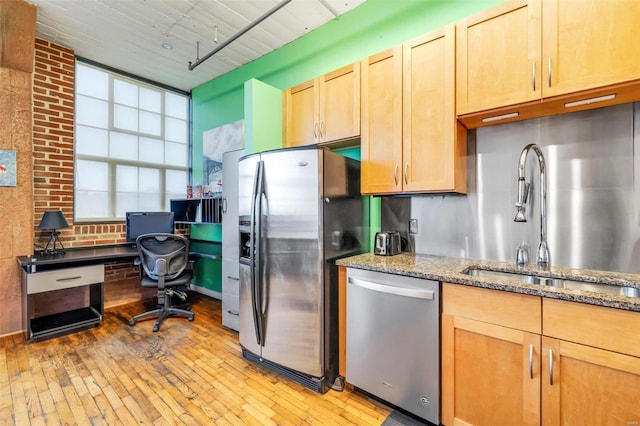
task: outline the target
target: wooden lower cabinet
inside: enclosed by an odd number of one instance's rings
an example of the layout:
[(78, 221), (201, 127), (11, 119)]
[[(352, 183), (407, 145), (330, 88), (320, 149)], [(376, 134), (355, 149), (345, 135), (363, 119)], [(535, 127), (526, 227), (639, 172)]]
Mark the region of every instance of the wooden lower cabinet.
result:
[(542, 345), (542, 401), (543, 425), (640, 425), (640, 358), (543, 336)]
[(637, 344), (640, 325), (640, 313), (497, 291), (444, 283), (443, 287), (442, 344), (442, 423), (447, 426), (460, 425), (640, 425), (640, 349)]
[(442, 364), (443, 370), (442, 393), (443, 415), (442, 422), (446, 425), (540, 425), (540, 371), (539, 367), (540, 335), (535, 334), (470, 319), (443, 315), (442, 324), (443, 355)]
[(462, 425), (540, 425), (540, 387), (541, 301), (538, 297), (445, 283), (443, 287), (442, 345), (442, 423), (447, 426)]

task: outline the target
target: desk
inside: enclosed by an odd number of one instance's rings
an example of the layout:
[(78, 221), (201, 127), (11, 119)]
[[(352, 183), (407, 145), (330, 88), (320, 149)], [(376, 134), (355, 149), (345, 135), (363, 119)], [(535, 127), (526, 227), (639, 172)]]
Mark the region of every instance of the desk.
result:
[[(23, 324), (27, 340), (39, 340), (98, 325), (102, 320), (104, 309), (104, 263), (135, 261), (138, 256), (137, 248), (130, 244), (108, 246), (93, 246), (67, 249), (65, 253), (54, 255), (35, 255), (19, 256), (17, 259), (22, 269)], [(50, 292), (53, 297), (47, 298), (48, 303), (55, 304), (57, 291), (83, 287), (88, 289), (87, 305), (79, 309), (67, 310), (44, 316), (35, 315), (35, 294)], [(221, 259), (221, 244), (216, 242), (191, 240), (189, 254), (195, 259), (200, 258)]]

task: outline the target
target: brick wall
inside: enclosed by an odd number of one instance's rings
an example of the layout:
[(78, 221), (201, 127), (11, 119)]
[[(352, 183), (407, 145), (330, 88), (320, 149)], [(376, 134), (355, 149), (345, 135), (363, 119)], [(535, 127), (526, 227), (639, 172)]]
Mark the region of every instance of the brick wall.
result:
[[(103, 245), (121, 243), (125, 241), (125, 223), (95, 224), (73, 224), (74, 146), (74, 103), (75, 59), (73, 50), (36, 38), (35, 45), (35, 58), (33, 78), (33, 161), (34, 177), (34, 241), (37, 246), (45, 247), (49, 239), (49, 233), (37, 228), (45, 210), (61, 210), (71, 227), (60, 230), (62, 242), (66, 248), (90, 245)], [(105, 269), (105, 280), (109, 282), (138, 276), (137, 269), (130, 264), (108, 265)]]
[[(74, 110), (75, 56), (72, 50), (41, 39), (35, 39), (35, 57), (33, 77), (33, 169), (34, 191), (34, 244), (39, 247), (45, 247), (50, 237), (48, 231), (41, 231), (38, 226), (45, 210), (61, 210), (70, 226), (60, 230), (61, 234), (60, 239), (66, 248), (95, 245), (106, 245), (126, 242), (125, 223), (73, 224), (74, 182)], [(105, 281), (109, 282), (138, 277), (138, 269), (130, 263), (123, 264), (110, 264), (105, 266)], [(188, 233), (188, 226), (186, 225), (177, 232)]]

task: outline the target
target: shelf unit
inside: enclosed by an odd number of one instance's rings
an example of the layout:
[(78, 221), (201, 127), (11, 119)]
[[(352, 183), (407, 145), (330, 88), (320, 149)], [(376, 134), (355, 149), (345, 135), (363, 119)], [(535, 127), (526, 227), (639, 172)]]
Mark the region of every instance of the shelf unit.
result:
[(174, 218), (176, 223), (221, 223), (222, 217), (222, 197), (203, 197), (197, 198), (170, 199), (170, 208), (175, 216)]

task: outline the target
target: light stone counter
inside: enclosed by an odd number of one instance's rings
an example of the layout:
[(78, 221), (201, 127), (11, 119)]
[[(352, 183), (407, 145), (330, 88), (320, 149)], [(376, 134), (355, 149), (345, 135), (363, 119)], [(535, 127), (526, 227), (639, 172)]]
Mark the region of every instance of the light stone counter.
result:
[(387, 273), (466, 285), (571, 301), (640, 312), (640, 298), (612, 295), (580, 290), (571, 290), (535, 284), (522, 283), (505, 279), (491, 279), (470, 276), (464, 273), (469, 268), (475, 267), (497, 271), (510, 272), (581, 281), (624, 287), (633, 287), (640, 288), (640, 275), (601, 271), (552, 267), (548, 270), (543, 271), (536, 269), (535, 265), (520, 269), (516, 268), (515, 263), (488, 261), (406, 253), (393, 256), (378, 256), (371, 253), (367, 253), (338, 260), (337, 265)]

